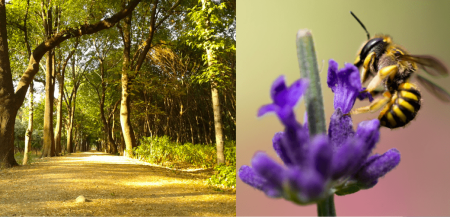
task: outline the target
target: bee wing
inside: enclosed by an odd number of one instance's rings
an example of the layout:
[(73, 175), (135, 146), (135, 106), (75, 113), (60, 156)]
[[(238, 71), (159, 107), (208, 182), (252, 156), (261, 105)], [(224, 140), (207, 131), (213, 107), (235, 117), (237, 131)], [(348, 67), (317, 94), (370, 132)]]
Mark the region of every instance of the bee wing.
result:
[(420, 68), (429, 74), (433, 76), (447, 76), (448, 74), (448, 70), (446, 66), (438, 59), (432, 56), (424, 55), (402, 55), (399, 60), (403, 60), (410, 61), (417, 63), (419, 67)]
[(443, 89), (424, 77), (418, 74), (416, 74), (416, 77), (420, 84), (423, 86), (434, 95), (438, 98), (444, 102), (450, 102), (450, 94)]

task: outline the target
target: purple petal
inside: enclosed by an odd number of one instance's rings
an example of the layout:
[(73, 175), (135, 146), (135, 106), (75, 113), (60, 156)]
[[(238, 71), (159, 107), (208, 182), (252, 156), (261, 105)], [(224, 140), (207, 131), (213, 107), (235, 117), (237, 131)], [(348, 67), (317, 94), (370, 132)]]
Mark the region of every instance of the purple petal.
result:
[(360, 77), (358, 69), (354, 65), (347, 63), (343, 69), (337, 70), (337, 63), (333, 60), (329, 60), (329, 66), (327, 82), (328, 86), (331, 88), (335, 95), (334, 98), (334, 108), (336, 109), (340, 108), (344, 114), (349, 113), (354, 104), (356, 98), (359, 94), (362, 89), (362, 86), (360, 82)]
[(258, 111), (257, 117), (260, 117), (266, 114), (267, 113), (273, 112), (278, 113), (279, 109), (279, 107), (273, 104), (269, 104), (261, 106), (259, 110)]
[(308, 79), (299, 79), (292, 84), (288, 89), (284, 89), (280, 87), (279, 89), (282, 89), (282, 91), (278, 92), (272, 96), (274, 101), (274, 104), (280, 108), (276, 112), (278, 116), (284, 125), (292, 125), (296, 122), (295, 117), (293, 110), (296, 104), (300, 101), (301, 97), (307, 89), (308, 85)]
[(298, 199), (305, 203), (313, 200), (317, 198), (324, 193), (325, 182), (321, 175), (316, 171), (311, 169), (300, 171), (298, 169), (290, 168), (288, 171), (287, 180), (288, 178), (289, 188), (291, 192), (295, 192)]
[(341, 146), (347, 139), (348, 138), (352, 138), (354, 135), (353, 125), (351, 117), (342, 113), (340, 108), (336, 109), (336, 110), (331, 117), (329, 127), (328, 134), (332, 144), (335, 149)]
[(345, 66), (343, 70), (342, 68), (340, 73), (345, 70), (345, 73), (349, 73), (349, 76), (348, 81), (351, 87), (357, 89), (359, 95), (359, 91), (363, 90), (362, 89), (362, 85), (360, 79), (360, 75), (359, 71), (357, 67), (350, 63), (345, 63)]
[(323, 179), (327, 179), (329, 177), (331, 170), (332, 151), (332, 147), (330, 144), (328, 137), (325, 135), (316, 135), (313, 140), (309, 146), (310, 150), (309, 157), (310, 155), (312, 166), (313, 164), (317, 172), (321, 175)]
[(367, 158), (363, 164), (362, 163), (362, 167), (371, 163), (372, 163), (372, 161), (376, 160), (380, 155), (376, 153), (368, 157)]
[(360, 166), (362, 161), (363, 153), (361, 149), (363, 141), (357, 138), (349, 138), (344, 144), (337, 148), (332, 161), (332, 179), (337, 180), (348, 175), (350, 175), (356, 171)]
[(243, 182), (257, 189), (262, 190), (264, 185), (267, 183), (267, 180), (256, 174), (254, 170), (253, 170), (250, 166), (244, 165), (239, 169), (238, 174), (238, 175)]
[(330, 59), (329, 62), (329, 66), (328, 70), (327, 81), (328, 87), (332, 89), (332, 90), (334, 93), (338, 82), (337, 74), (338, 70), (338, 63), (332, 59)]
[(263, 152), (260, 152), (256, 153), (251, 162), (253, 168), (257, 174), (268, 181), (269, 183), (278, 188), (281, 189), (285, 174), (284, 168), (276, 162), (274, 161)]
[(305, 92), (309, 84), (307, 79), (300, 79), (296, 81), (288, 88), (285, 83), (285, 76), (281, 76), (276, 79), (272, 85), (271, 90), (271, 97), (274, 103), (265, 105), (260, 108), (258, 112), (258, 117), (270, 112), (275, 112), (284, 125), (294, 125), (296, 121), (295, 116), (293, 109), (302, 96)]
[(379, 178), (383, 176), (394, 168), (399, 164), (400, 160), (400, 152), (394, 148), (389, 150), (381, 156), (376, 157), (368, 164), (367, 164), (356, 173), (354, 177), (358, 182), (359, 185), (363, 188), (369, 188), (374, 186)]
[(284, 106), (286, 107), (282, 107), (277, 113), (278, 116), (283, 125), (285, 125), (285, 127), (293, 127), (299, 124), (298, 123), (296, 120), (296, 118), (292, 107)]
[(283, 136), (281, 140), (281, 144), (286, 151), (288, 157), (294, 165), (303, 165), (307, 158), (307, 144), (309, 141), (309, 132), (298, 123), (295, 123), (295, 125), (287, 125), (284, 132)]
[(362, 150), (365, 152), (364, 157), (365, 158), (367, 158), (377, 142), (378, 142), (380, 135), (379, 129), (380, 127), (380, 123), (378, 119), (372, 119), (374, 120), (365, 121), (361, 122), (358, 126), (355, 136), (363, 140), (364, 142), (363, 144), (364, 146)]
[(363, 100), (367, 98), (369, 98), (369, 102), (372, 102), (373, 100), (373, 99), (372, 95), (368, 92), (363, 91), (367, 88), (364, 87), (360, 93), (358, 94), (358, 98), (359, 100)]
[(281, 94), (279, 93), (284, 93), (287, 89), (287, 87), (285, 83), (285, 77), (284, 75), (280, 75), (273, 83), (271, 89), (271, 97), (273, 101), (277, 104), (275, 98), (276, 100), (277, 95)]
[(252, 168), (246, 165), (244, 165), (239, 169), (238, 174), (238, 175), (243, 182), (255, 188), (263, 191), (270, 197), (279, 197), (281, 196), (280, 192), (276, 187), (269, 184), (266, 179), (263, 178), (257, 174), (256, 173)]
[(307, 89), (309, 85), (309, 83), (308, 79), (300, 79), (296, 81), (289, 87), (286, 101), (287, 101), (287, 103), (290, 107), (294, 107), (301, 98)]
[(284, 134), (284, 132), (279, 132), (275, 134), (272, 140), (273, 144), (273, 147), (277, 154), (281, 159), (284, 163), (286, 166), (292, 165), (292, 162), (288, 157), (285, 147), (282, 146), (281, 141), (282, 137)]

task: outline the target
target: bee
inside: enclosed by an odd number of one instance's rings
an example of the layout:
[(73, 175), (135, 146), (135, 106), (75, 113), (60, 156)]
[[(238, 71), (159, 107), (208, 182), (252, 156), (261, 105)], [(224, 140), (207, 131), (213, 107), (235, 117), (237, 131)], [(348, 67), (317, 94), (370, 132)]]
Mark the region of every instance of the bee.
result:
[[(421, 75), (416, 73), (419, 68), (433, 76), (448, 76), (448, 70), (444, 64), (435, 57), (426, 55), (411, 55), (402, 47), (393, 43), (391, 36), (380, 34), (371, 38), (369, 33), (360, 20), (351, 12), (350, 12), (367, 33), (367, 40), (359, 51), (355, 61), (354, 65), (360, 68), (361, 81), (363, 84), (367, 81), (369, 77), (372, 77), (365, 91), (371, 93), (374, 97), (380, 94), (384, 96), (373, 101), (370, 105), (352, 110), (349, 114), (358, 114), (377, 111), (382, 109), (378, 117), (381, 125), (392, 129), (405, 126), (416, 117), (417, 113), (420, 109), (422, 96), (417, 86), (409, 81), (413, 74), (419, 83), (441, 100), (445, 102), (450, 102), (450, 94), (443, 89)], [(384, 86), (384, 90), (379, 90), (375, 89), (381, 84)]]

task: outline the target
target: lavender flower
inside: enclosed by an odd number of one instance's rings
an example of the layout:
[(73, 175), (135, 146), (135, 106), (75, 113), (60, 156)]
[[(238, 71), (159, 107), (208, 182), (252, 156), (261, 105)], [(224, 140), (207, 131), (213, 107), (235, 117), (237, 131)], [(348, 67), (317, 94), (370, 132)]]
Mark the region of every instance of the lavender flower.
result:
[(259, 117), (269, 112), (275, 112), (285, 127), (283, 132), (276, 133), (273, 139), (273, 148), (284, 163), (284, 165), (280, 165), (262, 152), (256, 153), (251, 162), (251, 167), (246, 165), (242, 166), (238, 173), (241, 180), (255, 188), (264, 191), (267, 196), (276, 198), (281, 197), (299, 204), (315, 203), (335, 193), (339, 195), (354, 193), (362, 189), (367, 189), (372, 187), (377, 183), (378, 179), (397, 166), (400, 160), (400, 154), (396, 149), (392, 149), (381, 155), (376, 154), (369, 156), (379, 139), (379, 133), (380, 124), (378, 119), (360, 122), (355, 133), (351, 117), (346, 114), (350, 111), (358, 97), (362, 99), (371, 96), (367, 93), (359, 94), (364, 90), (361, 86), (358, 69), (354, 66), (347, 63), (343, 69), (338, 70), (338, 64), (333, 60), (329, 60), (328, 85), (334, 93), (334, 106), (335, 110), (330, 121), (328, 135), (317, 135), (310, 138), (307, 123), (301, 124), (296, 121), (293, 109), (307, 89), (308, 81), (301, 78), (288, 88), (285, 84), (284, 76), (280, 76), (272, 85), (271, 94), (273, 103), (261, 107), (258, 113)]

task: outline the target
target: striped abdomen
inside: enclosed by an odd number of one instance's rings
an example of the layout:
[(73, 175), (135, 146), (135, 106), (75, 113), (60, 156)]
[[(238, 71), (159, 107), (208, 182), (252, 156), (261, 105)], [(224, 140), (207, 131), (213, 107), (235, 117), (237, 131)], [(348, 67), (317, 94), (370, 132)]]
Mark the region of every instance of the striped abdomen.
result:
[(392, 129), (393, 128), (403, 127), (404, 126), (414, 119), (421, 105), (421, 96), (416, 86), (410, 83), (402, 83), (398, 88), (398, 89), (391, 97), (390, 101), (384, 108), (381, 112), (378, 118), (380, 121), (381, 125)]

